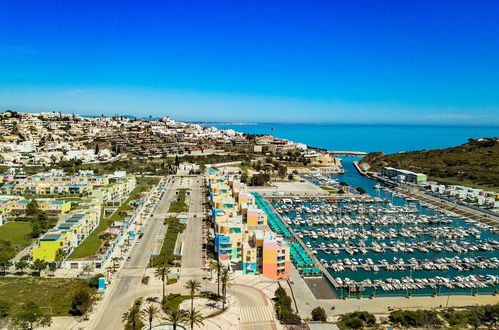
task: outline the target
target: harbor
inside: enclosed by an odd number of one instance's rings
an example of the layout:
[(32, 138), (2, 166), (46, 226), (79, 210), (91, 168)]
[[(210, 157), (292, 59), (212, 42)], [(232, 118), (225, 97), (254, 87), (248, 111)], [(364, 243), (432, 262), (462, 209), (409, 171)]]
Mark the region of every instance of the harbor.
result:
[(347, 170), (344, 176), (332, 177), (337, 181), (345, 181), (353, 186), (364, 188), (369, 193), (361, 197), (315, 197), (307, 196), (279, 197), (273, 196), (270, 200), (271, 207), (289, 234), (297, 242), (293, 244), (305, 253), (296, 252), (291, 257), (303, 277), (317, 276), (320, 269), (335, 289), (339, 298), (356, 297), (466, 295), (492, 294), (497, 293), (497, 283), (499, 279), (499, 236), (497, 230), (492, 226), (443, 209), (388, 187), (380, 186), (376, 181), (360, 176), (350, 163), (346, 163)]

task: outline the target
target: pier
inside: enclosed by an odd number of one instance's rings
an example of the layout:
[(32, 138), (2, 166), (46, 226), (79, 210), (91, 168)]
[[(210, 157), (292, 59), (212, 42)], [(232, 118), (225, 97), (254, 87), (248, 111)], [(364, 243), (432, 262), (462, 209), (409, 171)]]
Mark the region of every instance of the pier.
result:
[(268, 203), (272, 210), (283, 224), (290, 232), (294, 238), (296, 242), (298, 242), (302, 247), (309, 255), (312, 260), (315, 264), (321, 271), (323, 275), (335, 288), (339, 288), (341, 286), (337, 282), (320, 261), (315, 257), (314, 253), (312, 253), (311, 249), (307, 247), (294, 231), (283, 219), (280, 213), (275, 210), (274, 206), (270, 203)]
[(358, 151), (329, 151), (329, 154), (333, 155), (337, 155), (354, 156), (364, 156), (368, 154), (366, 152)]

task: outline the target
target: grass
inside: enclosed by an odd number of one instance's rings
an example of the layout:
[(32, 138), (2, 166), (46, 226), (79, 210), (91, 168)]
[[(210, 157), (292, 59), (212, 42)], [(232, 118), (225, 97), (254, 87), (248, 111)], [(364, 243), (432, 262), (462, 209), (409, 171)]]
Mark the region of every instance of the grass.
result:
[(206, 316), (205, 319), (212, 318), (217, 316), (225, 312), (228, 308), (229, 307), (225, 307), (225, 308), (214, 312)]
[(0, 239), (2, 239), (10, 242), (12, 247), (17, 251), (21, 250), (25, 247), (31, 244), (32, 240), (30, 236), (32, 229), (30, 222), (20, 221), (11, 221), (1, 226), (0, 227)]
[(86, 197), (86, 195), (82, 196), (78, 195), (66, 194), (67, 195), (61, 194), (27, 194), (22, 196), (26, 199), (35, 199), (52, 198), (57, 200), (74, 201), (82, 201), (80, 200)]
[(179, 222), (179, 219), (175, 218), (168, 218), (164, 221), (168, 226), (160, 253), (158, 256), (152, 256), (150, 260), (150, 267), (155, 267), (164, 263), (172, 265), (175, 258), (173, 254), (175, 248), (178, 235), (180, 233), (185, 229), (186, 225)]
[(74, 293), (81, 288), (88, 288), (87, 281), (80, 279), (58, 278), (19, 277), (18, 277), (5, 277), (0, 279), (0, 300), (6, 301), (12, 305), (9, 315), (13, 315), (20, 311), (22, 305), (30, 301), (37, 303), (43, 311), (53, 316), (64, 316), (68, 315), (71, 308), (71, 304)]
[(330, 193), (336, 193), (337, 191), (337, 190), (330, 187), (324, 186), (320, 186), (320, 188), (329, 192)]
[[(166, 311), (172, 309), (178, 309), (180, 305), (183, 301), (191, 299), (189, 295), (171, 294), (169, 294), (166, 298), (163, 304), (163, 309)], [(196, 297), (200, 297), (198, 296), (193, 296)]]
[(178, 191), (178, 195), (177, 200), (171, 203), (169, 208), (169, 212), (172, 213), (179, 213), (188, 211), (188, 206), (185, 202), (187, 189), (179, 189)]
[(158, 183), (160, 178), (144, 178), (140, 177), (136, 179), (138, 184), (132, 191), (124, 203), (108, 218), (104, 219), (102, 209), (101, 212), (100, 221), (98, 226), (71, 254), (68, 259), (81, 259), (95, 255), (101, 246), (102, 242), (99, 236), (104, 231), (115, 221), (121, 220), (120, 213), (128, 211), (131, 209), (129, 202), (135, 199), (144, 191), (150, 188), (150, 186)]

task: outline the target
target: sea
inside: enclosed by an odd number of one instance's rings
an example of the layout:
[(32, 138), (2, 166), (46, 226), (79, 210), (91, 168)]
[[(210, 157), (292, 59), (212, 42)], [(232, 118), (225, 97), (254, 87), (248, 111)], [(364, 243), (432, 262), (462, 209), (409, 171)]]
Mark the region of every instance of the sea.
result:
[(260, 124), (217, 124), (211, 125), (221, 129), (232, 129), (239, 132), (254, 134), (270, 134), (279, 138), (284, 138), (296, 142), (300, 142), (312, 147), (321, 148), (337, 151), (356, 151), (371, 152), (380, 151), (386, 154), (404, 151), (445, 148), (466, 143), (469, 138), (499, 137), (499, 126), (443, 126), (401, 125), (333, 124), (304, 124), (262, 123)]

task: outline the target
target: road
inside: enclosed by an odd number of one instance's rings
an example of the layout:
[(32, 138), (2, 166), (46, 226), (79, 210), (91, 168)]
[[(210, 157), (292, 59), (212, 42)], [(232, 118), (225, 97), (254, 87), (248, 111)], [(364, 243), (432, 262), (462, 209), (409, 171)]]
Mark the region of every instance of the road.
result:
[(245, 330), (276, 329), (273, 306), (267, 297), (261, 292), (253, 287), (240, 284), (234, 284), (227, 292), (237, 298), (238, 304), (237, 309), (238, 307), (240, 318), (240, 329)]
[(499, 229), (499, 218), (471, 208), (461, 205), (457, 204), (417, 191), (410, 191), (399, 189), (404, 193), (426, 202), (442, 208), (467, 217), (487, 224), (495, 227)]
[(202, 220), (203, 218), (201, 214), (203, 210), (202, 206), (203, 196), (203, 192), (201, 184), (203, 179), (197, 176), (193, 177), (183, 178), (184, 182), (184, 186), (190, 190), (191, 194), (189, 198), (189, 206), (188, 221), (186, 229), (184, 233), (184, 242), (185, 246), (182, 258), (182, 269), (198, 268), (198, 269), (202, 267), (201, 260), (202, 243), (201, 239), (202, 229)]
[(134, 245), (131, 251), (131, 260), (125, 263), (118, 276), (114, 281), (111, 292), (107, 292), (102, 305), (98, 306), (98, 311), (92, 321), (90, 329), (115, 329), (121, 327), (121, 318), (123, 314), (133, 303), (133, 295), (129, 294), (131, 290), (135, 291), (139, 287), (143, 275), (146, 269), (158, 235), (163, 235), (166, 231), (167, 227), (163, 224), (165, 216), (171, 202), (175, 197), (175, 192), (177, 188), (179, 179), (174, 177), (171, 182), (166, 188), (165, 194), (154, 211), (152, 216), (142, 228), (143, 238), (139, 240), (139, 243)]

